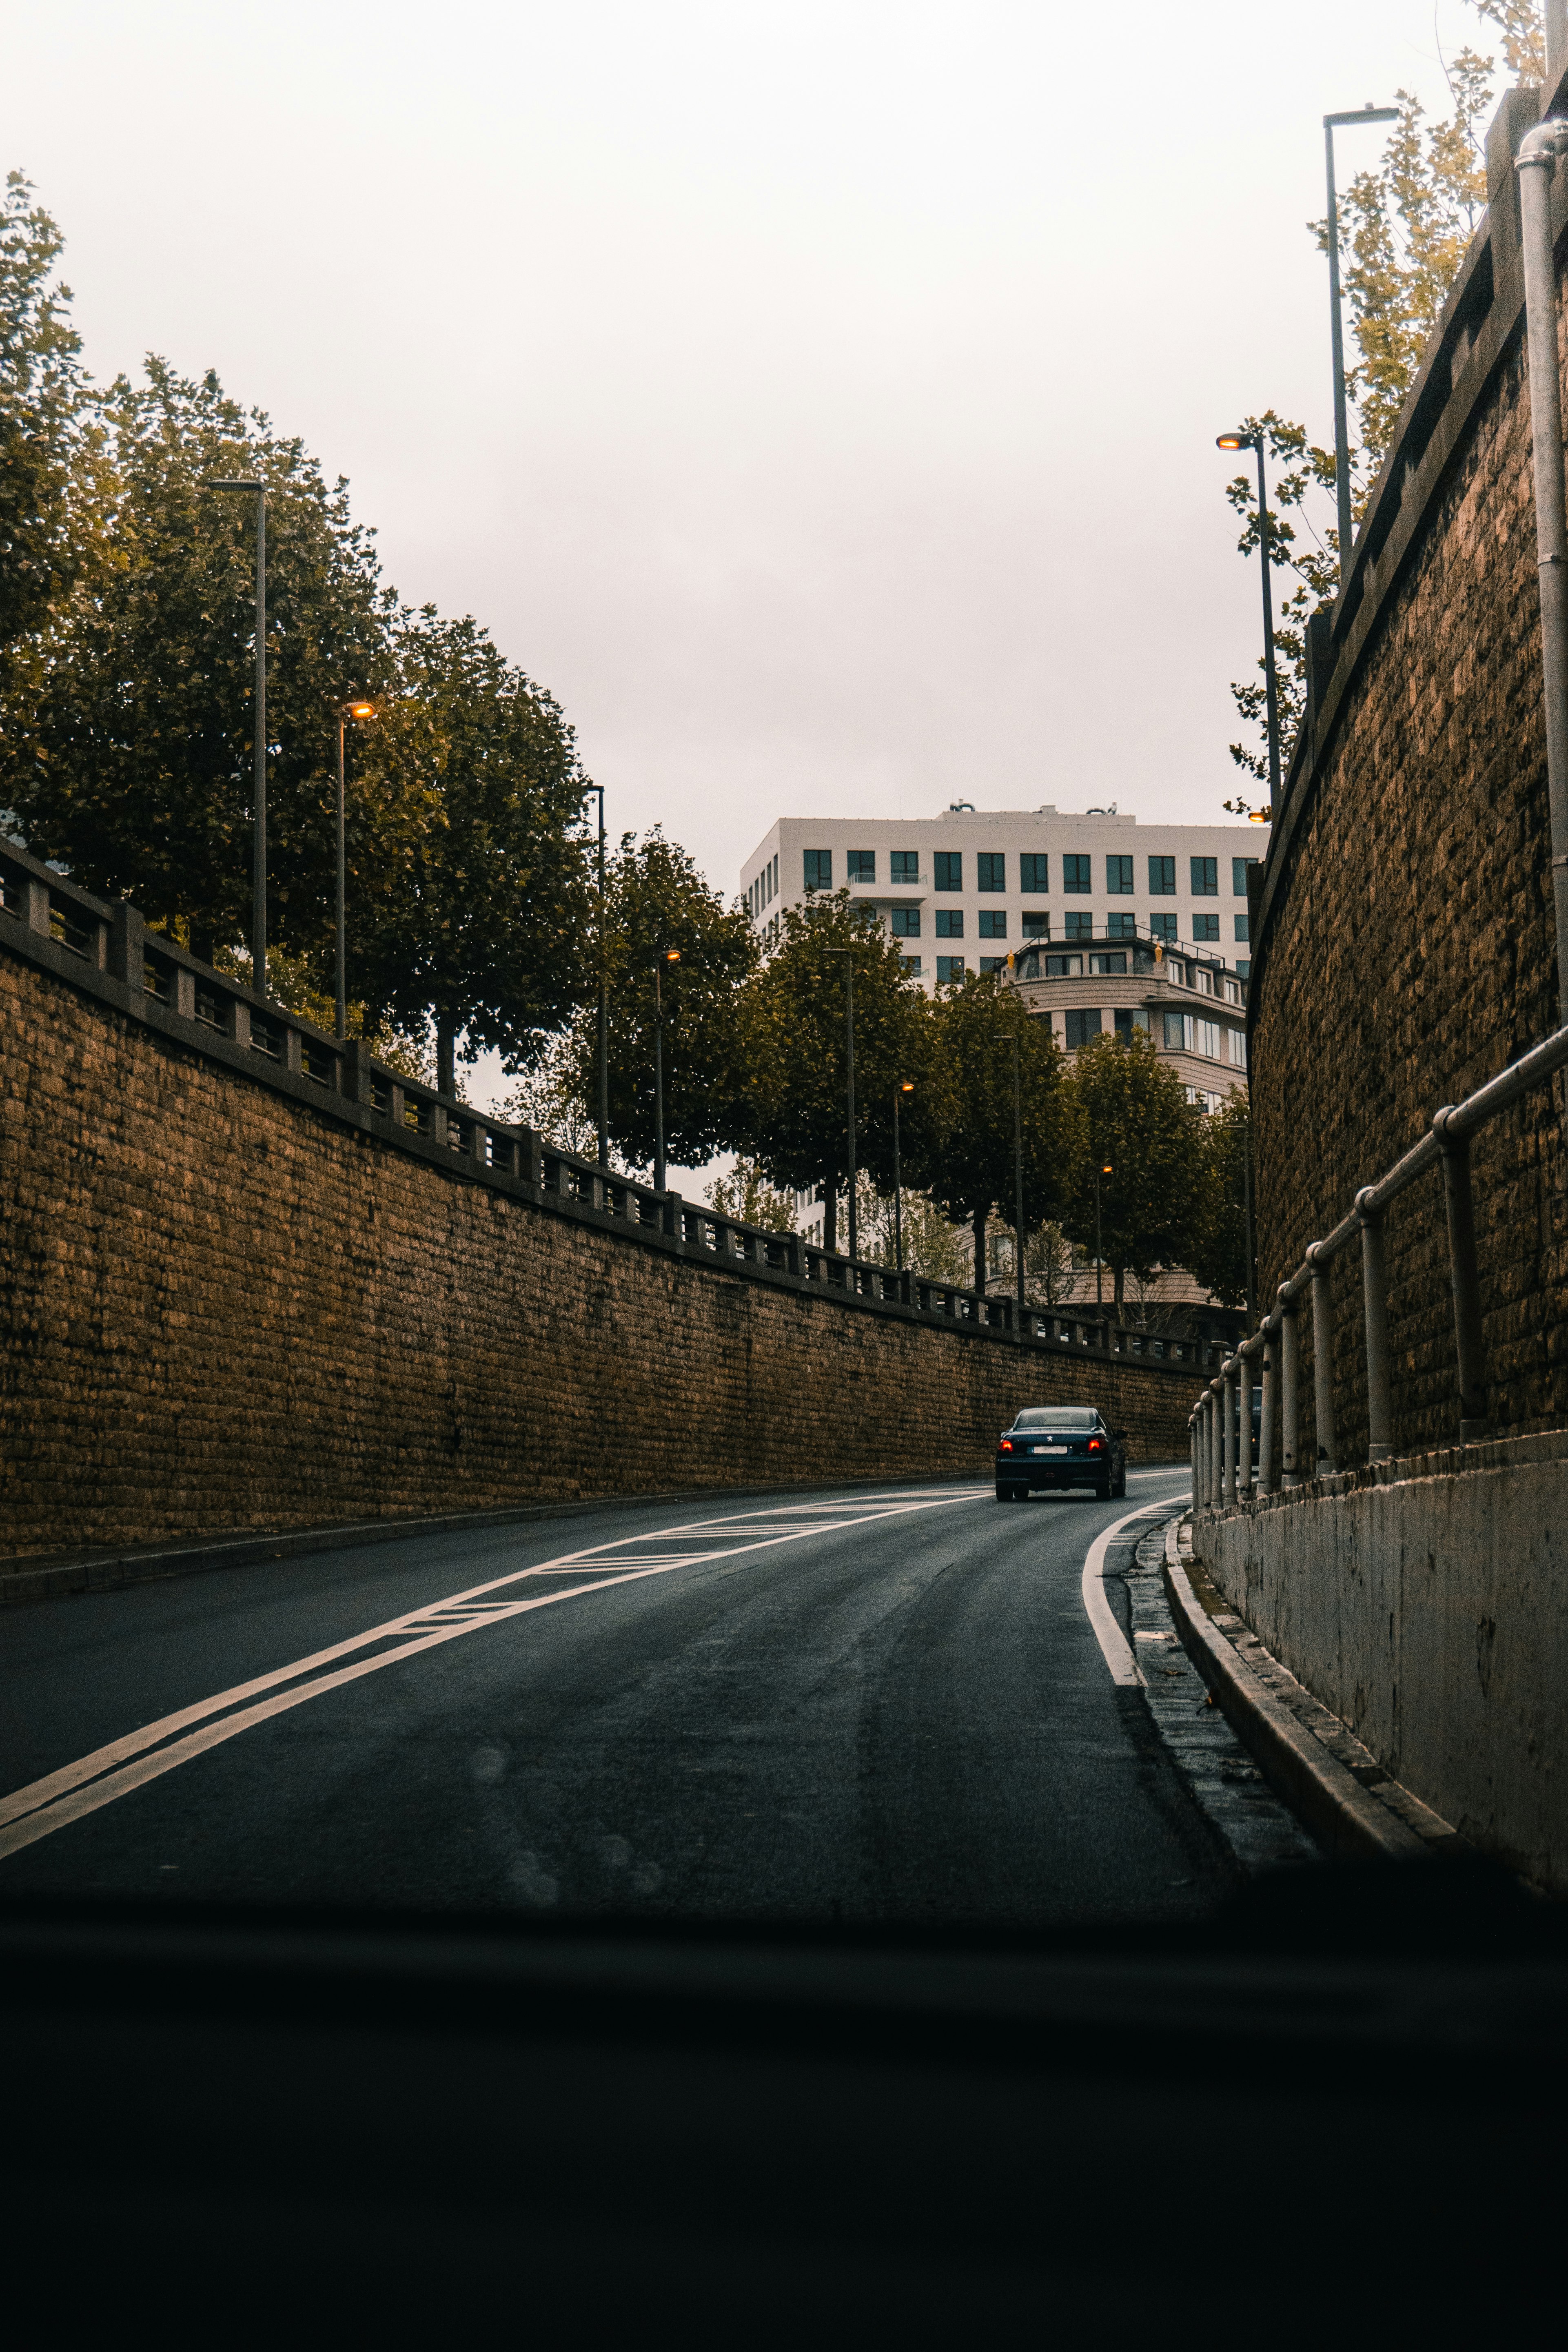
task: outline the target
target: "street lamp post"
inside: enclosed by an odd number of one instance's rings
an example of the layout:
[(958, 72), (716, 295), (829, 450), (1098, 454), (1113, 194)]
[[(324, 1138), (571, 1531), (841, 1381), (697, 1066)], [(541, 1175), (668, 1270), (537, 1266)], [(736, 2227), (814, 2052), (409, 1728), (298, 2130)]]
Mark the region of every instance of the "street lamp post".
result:
[(1397, 108), (1375, 108), (1370, 102), (1361, 110), (1327, 114), (1322, 118), (1325, 141), (1328, 245), (1331, 288), (1331, 319), (1340, 575), (1342, 588), (1350, 562), (1352, 526), (1338, 236), (1337, 203), (1333, 136), (1336, 127), (1398, 120)]
[(894, 1089), (892, 1100), (893, 1179), (895, 1236), (895, 1266), (898, 1273), (902, 1273), (901, 1208), (901, 1177), (900, 1117), (901, 1097), (914, 1090), (912, 1082), (905, 1081)]
[(341, 1042), (346, 1039), (346, 892), (345, 816), (345, 721), (350, 717), (362, 720), (374, 717), (374, 705), (363, 698), (337, 706), (335, 965), (336, 1037)]
[(1262, 577), (1262, 596), (1270, 810), (1279, 809), (1280, 780), (1279, 730), (1270, 580), (1270, 539), (1266, 493), (1264, 445), (1262, 433), (1235, 432), (1216, 436), (1216, 446), (1226, 452), (1250, 448), (1256, 451), (1258, 464), (1260, 565)]
[(584, 796), (598, 794), (597, 879), (599, 908), (599, 973), (597, 1021), (597, 1160), (601, 1170), (608, 1168), (607, 992), (605, 963), (606, 944), (605, 868), (605, 827), (604, 785), (590, 783), (584, 787)]
[(1025, 1306), (1026, 1289), (1024, 1247), (1024, 1191), (1021, 1130), (1021, 1087), (1018, 1036), (1016, 1032), (999, 1036), (997, 1042), (1011, 1044), (1012, 1054), (1014, 1127), (1016, 1292), (1020, 1318)]
[(210, 480), (204, 487), (218, 490), (253, 493), (257, 499), (256, 558), (255, 742), (254, 747), (252, 923), (251, 927), (252, 987), (258, 995), (265, 997), (267, 930), (267, 822), (266, 792), (267, 732), (266, 704), (266, 490), (259, 480)]
[(847, 1045), (847, 1183), (848, 1255), (852, 1263), (858, 1259), (857, 1160), (854, 1040), (853, 955), (848, 950), (845, 953), (846, 971)]
[(1102, 1251), (1101, 1195), (1100, 1181), (1101, 1176), (1114, 1172), (1112, 1163), (1101, 1163), (1097, 1160), (1095, 1166), (1096, 1252), (1096, 1278), (1097, 1315), (1103, 1322), (1102, 1276), (1103, 1268)]
[(663, 1020), (662, 1003), (662, 976), (665, 967), (681, 960), (679, 949), (662, 951), (654, 967), (656, 1003), (655, 1054), (656, 1121), (655, 1185), (656, 1192), (661, 1194), (667, 1190), (662, 1043)]

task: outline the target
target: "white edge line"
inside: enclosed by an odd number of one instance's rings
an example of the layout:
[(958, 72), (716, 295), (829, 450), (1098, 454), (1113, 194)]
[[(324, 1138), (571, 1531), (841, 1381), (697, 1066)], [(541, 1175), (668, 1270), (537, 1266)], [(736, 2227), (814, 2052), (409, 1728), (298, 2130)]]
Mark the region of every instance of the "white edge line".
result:
[(1104, 1586), (1104, 1565), (1110, 1542), (1135, 1519), (1142, 1517), (1152, 1506), (1145, 1502), (1102, 1531), (1086, 1553), (1081, 1580), (1081, 1600), (1115, 1685), (1126, 1686), (1146, 1687), (1145, 1679), (1111, 1608)]

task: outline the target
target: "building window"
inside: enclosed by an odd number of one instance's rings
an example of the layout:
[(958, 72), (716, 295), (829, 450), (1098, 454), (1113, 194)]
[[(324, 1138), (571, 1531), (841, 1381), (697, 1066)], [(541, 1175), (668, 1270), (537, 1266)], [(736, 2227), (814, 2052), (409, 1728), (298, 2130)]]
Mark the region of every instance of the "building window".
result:
[(1002, 892), (1005, 890), (1005, 853), (978, 853), (976, 858), (977, 877), (976, 887), (980, 892)]
[(944, 909), (936, 910), (935, 920), (936, 936), (940, 938), (963, 938), (964, 927), (963, 909)]
[(1238, 1029), (1233, 1029), (1228, 1032), (1230, 1058), (1234, 1066), (1245, 1070), (1247, 1066), (1247, 1041), (1245, 1032)]
[(855, 882), (874, 883), (876, 878), (876, 856), (874, 851), (863, 850), (847, 852), (847, 869), (848, 881)]
[(1130, 855), (1112, 855), (1106, 857), (1107, 890), (1110, 895), (1131, 895), (1134, 889), (1133, 872), (1133, 857)]
[(919, 956), (902, 958), (903, 973), (906, 978), (918, 979), (922, 978), (922, 959)]
[(1175, 895), (1175, 856), (1151, 856), (1149, 859), (1149, 884), (1151, 896)]
[(1000, 939), (1007, 937), (1007, 919), (1005, 910), (980, 910), (978, 918), (979, 936), (983, 938)]
[(890, 929), (893, 936), (903, 938), (919, 938), (921, 934), (921, 915), (919, 908), (896, 908), (890, 910)]
[(961, 956), (940, 956), (936, 959), (937, 971), (936, 976), (939, 984), (963, 980), (966, 973), (965, 959)]
[(1125, 950), (1101, 950), (1089, 956), (1089, 969), (1092, 973), (1126, 975), (1127, 957)]
[(1237, 960), (1235, 966), (1236, 972), (1240, 979), (1248, 981), (1250, 972), (1250, 961)]
[(1163, 1042), (1168, 1050), (1192, 1050), (1193, 1017), (1178, 1012), (1166, 1011), (1163, 1015)]
[(1091, 890), (1090, 857), (1087, 855), (1068, 854), (1063, 856), (1063, 888), (1067, 894), (1086, 895)]
[(832, 852), (827, 850), (805, 850), (804, 854), (804, 886), (806, 890), (832, 887)]
[(982, 974), (1002, 971), (1007, 968), (1008, 961), (1006, 957), (989, 957), (982, 956), (979, 960), (979, 970)]
[(1091, 939), (1093, 935), (1093, 919), (1090, 913), (1068, 911), (1065, 917), (1064, 938), (1081, 940)]
[(1174, 942), (1177, 937), (1177, 919), (1174, 914), (1155, 912), (1150, 915), (1150, 929), (1152, 936), (1161, 940)]
[(1218, 894), (1217, 870), (1217, 857), (1193, 856), (1190, 861), (1192, 896), (1215, 896)]
[(1051, 936), (1049, 914), (1025, 912), (1022, 917), (1022, 934), (1025, 939), (1049, 940)]
[(903, 851), (896, 850), (889, 853), (889, 872), (892, 882), (917, 883), (919, 877), (919, 853), (915, 851)]
[(1068, 1010), (1065, 1016), (1067, 1050), (1074, 1051), (1086, 1045), (1101, 1032), (1101, 1013), (1098, 1009), (1090, 1010)]
[(963, 889), (963, 853), (937, 851), (933, 858), (933, 881), (935, 889), (942, 891), (957, 891)]
[(1260, 861), (1253, 858), (1237, 856), (1232, 858), (1233, 878), (1232, 889), (1234, 896), (1244, 898), (1247, 896), (1247, 879), (1249, 873)]
[(1132, 940), (1136, 938), (1137, 928), (1135, 917), (1125, 913), (1112, 913), (1108, 916), (1105, 929), (1105, 937), (1109, 940)]
[(1234, 919), (1236, 942), (1247, 944), (1249, 940), (1249, 916), (1238, 913)]
[(1082, 958), (1080, 954), (1055, 954), (1045, 958), (1045, 976), (1048, 978), (1082, 977)]
[(1203, 1056), (1217, 1060), (1221, 1058), (1221, 1025), (1212, 1021), (1198, 1018), (1192, 1021), (1194, 1050)]
[(1195, 941), (1217, 941), (1219, 938), (1219, 919), (1217, 914), (1198, 913), (1193, 917), (1193, 937)]
[(1130, 1042), (1132, 1034), (1133, 1025), (1133, 1010), (1130, 1008), (1117, 1008), (1114, 1013), (1114, 1029), (1118, 1039)]
[(1044, 895), (1049, 888), (1048, 874), (1049, 859), (1047, 854), (1023, 854), (1020, 858), (1020, 891), (1025, 894)]

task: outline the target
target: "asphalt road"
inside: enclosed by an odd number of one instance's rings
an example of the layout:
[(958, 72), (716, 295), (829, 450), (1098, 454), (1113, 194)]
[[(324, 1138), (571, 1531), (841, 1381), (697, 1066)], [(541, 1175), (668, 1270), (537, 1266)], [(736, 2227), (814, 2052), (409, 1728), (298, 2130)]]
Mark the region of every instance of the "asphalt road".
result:
[(1183, 1471), (1133, 1472), (1125, 1501), (1058, 1496), (998, 1506), (988, 1488), (717, 1496), (700, 1504), (618, 1506), (502, 1528), (399, 1541), (17, 1608), (0, 1628), (0, 1889), (718, 1918), (1043, 1924), (1190, 1916), (1226, 1892), (1235, 1867), (1153, 1725), (1142, 1691), (1115, 1685), (1079, 1590), (1087, 1548), (1114, 1520), (1183, 1492)]

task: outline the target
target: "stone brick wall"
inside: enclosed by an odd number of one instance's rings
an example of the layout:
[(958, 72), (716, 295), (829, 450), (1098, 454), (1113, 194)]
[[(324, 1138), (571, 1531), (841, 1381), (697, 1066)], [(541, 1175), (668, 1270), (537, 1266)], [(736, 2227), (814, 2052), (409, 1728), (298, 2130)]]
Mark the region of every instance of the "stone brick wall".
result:
[(941, 1328), (756, 1270), (700, 1263), (557, 1202), (510, 1196), (303, 1103), (152, 1027), (0, 942), (0, 1553), (11, 1557), (216, 1531), (511, 1506), (540, 1498), (839, 1478), (988, 1473), (994, 1436), (1020, 1403), (1045, 1399), (1099, 1401), (1128, 1429), (1142, 1458), (1182, 1458), (1196, 1375), (1142, 1360), (1100, 1360), (981, 1329)]
[[(1264, 1301), (1369, 1182), (1418, 1139), (1437, 1107), (1460, 1098), (1558, 1026), (1530, 430), (1510, 149), (1538, 113), (1535, 93), (1514, 93), (1489, 143), (1494, 200), (1407, 406), (1331, 627), (1319, 635), (1310, 703), (1276, 824), (1257, 910), (1251, 1034), (1260, 1290)], [(1473, 1148), (1491, 1418), (1500, 1433), (1568, 1424), (1568, 1180), (1561, 1082), (1494, 1122)], [(1457, 1430), (1453, 1328), (1441, 1178), (1430, 1176), (1394, 1205), (1387, 1225), (1395, 1451), (1412, 1454), (1450, 1441)], [(1367, 1443), (1359, 1253), (1334, 1261), (1335, 1398), (1342, 1462), (1364, 1459)], [(1311, 1327), (1301, 1315), (1304, 1415), (1310, 1413)]]

